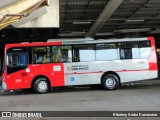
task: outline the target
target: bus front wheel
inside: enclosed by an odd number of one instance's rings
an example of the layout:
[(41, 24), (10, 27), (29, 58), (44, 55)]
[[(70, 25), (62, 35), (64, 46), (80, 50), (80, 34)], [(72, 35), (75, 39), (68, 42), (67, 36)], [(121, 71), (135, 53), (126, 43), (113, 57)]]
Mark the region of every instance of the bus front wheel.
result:
[(40, 77), (36, 79), (34, 83), (34, 91), (37, 93), (44, 94), (42, 93), (47, 93), (49, 90), (49, 85), (46, 78), (42, 77)]
[(112, 90), (116, 89), (119, 85), (119, 80), (117, 76), (113, 74), (109, 74), (105, 75), (102, 79), (102, 85), (104, 89), (108, 90)]

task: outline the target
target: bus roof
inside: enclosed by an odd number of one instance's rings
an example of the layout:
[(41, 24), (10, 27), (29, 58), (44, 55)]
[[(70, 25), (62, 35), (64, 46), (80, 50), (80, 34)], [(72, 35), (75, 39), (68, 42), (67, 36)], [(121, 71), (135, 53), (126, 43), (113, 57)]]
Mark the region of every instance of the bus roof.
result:
[(47, 42), (61, 41), (87, 41), (94, 40), (94, 39), (90, 37), (85, 37), (87, 38), (69, 38), (55, 39), (48, 39)]
[(154, 40), (154, 38), (152, 37), (144, 37), (142, 38), (131, 38), (115, 39), (106, 39), (90, 40), (87, 39), (83, 40), (70, 40), (72, 41), (68, 40), (58, 41), (59, 40), (55, 41), (57, 40), (50, 42), (52, 41), (46, 42), (36, 42), (26, 43), (24, 42), (25, 43), (11, 44), (6, 44), (6, 47), (7, 49), (13, 47), (17, 47), (32, 46), (39, 46), (54, 45), (68, 45), (83, 44), (89, 44), (104, 43), (119, 42), (135, 41), (142, 41), (151, 39)]

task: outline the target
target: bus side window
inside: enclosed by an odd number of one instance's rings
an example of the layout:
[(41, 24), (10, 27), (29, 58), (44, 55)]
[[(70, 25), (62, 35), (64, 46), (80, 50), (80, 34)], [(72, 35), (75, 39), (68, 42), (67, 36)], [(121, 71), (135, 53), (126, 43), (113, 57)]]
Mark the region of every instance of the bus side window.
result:
[[(47, 58), (49, 55), (49, 49), (48, 48), (50, 47), (32, 47), (32, 63), (34, 64), (38, 64), (47, 63)], [(50, 61), (49, 59), (48, 62)]]
[(70, 46), (53, 46), (51, 52), (52, 62), (72, 62), (72, 47)]
[(51, 62), (54, 62), (52, 63), (57, 62), (58, 62), (57, 59), (58, 61), (59, 49), (60, 51), (59, 46), (52, 46), (51, 49), (51, 55), (50, 53), (51, 58)]
[(120, 53), (120, 59), (139, 59), (140, 57), (140, 52), (138, 46), (138, 42), (127, 42), (125, 43), (119, 43)]
[(72, 62), (72, 46), (61, 46), (61, 62)]
[(121, 49), (120, 51), (121, 59), (132, 59), (132, 49), (130, 48), (124, 48), (126, 49)]
[(140, 55), (142, 59), (144, 59), (149, 58), (151, 51), (151, 46), (150, 41), (140, 41), (139, 43)]
[(117, 48), (116, 44), (114, 43), (107, 43), (103, 44), (97, 44), (96, 47), (96, 60), (99, 61), (114, 60), (118, 59)]
[(74, 54), (74, 62), (84, 62), (95, 61), (95, 45), (75, 45), (73, 49), (74, 53), (73, 56)]
[(73, 55), (74, 62), (79, 62), (80, 61), (79, 58), (79, 48), (78, 47), (74, 47), (73, 54)]

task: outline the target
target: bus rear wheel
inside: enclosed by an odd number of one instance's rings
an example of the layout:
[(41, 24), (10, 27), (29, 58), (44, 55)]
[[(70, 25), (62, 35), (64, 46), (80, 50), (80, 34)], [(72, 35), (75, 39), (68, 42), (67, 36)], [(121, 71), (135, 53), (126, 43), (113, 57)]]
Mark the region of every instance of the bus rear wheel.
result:
[(44, 94), (42, 93), (47, 93), (49, 90), (49, 85), (46, 78), (44, 77), (40, 77), (36, 79), (34, 83), (34, 86), (33, 87), (35, 92), (37, 93)]
[(117, 76), (113, 74), (109, 74), (105, 75), (102, 79), (102, 85), (104, 89), (108, 90), (112, 90), (116, 89), (119, 85), (119, 80)]

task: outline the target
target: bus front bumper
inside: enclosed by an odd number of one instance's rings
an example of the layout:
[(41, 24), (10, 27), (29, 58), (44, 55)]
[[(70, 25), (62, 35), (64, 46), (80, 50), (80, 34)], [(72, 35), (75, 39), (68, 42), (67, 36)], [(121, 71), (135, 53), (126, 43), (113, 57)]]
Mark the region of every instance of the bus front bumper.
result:
[(3, 90), (7, 90), (7, 86), (5, 82), (3, 80), (2, 83), (2, 88)]

